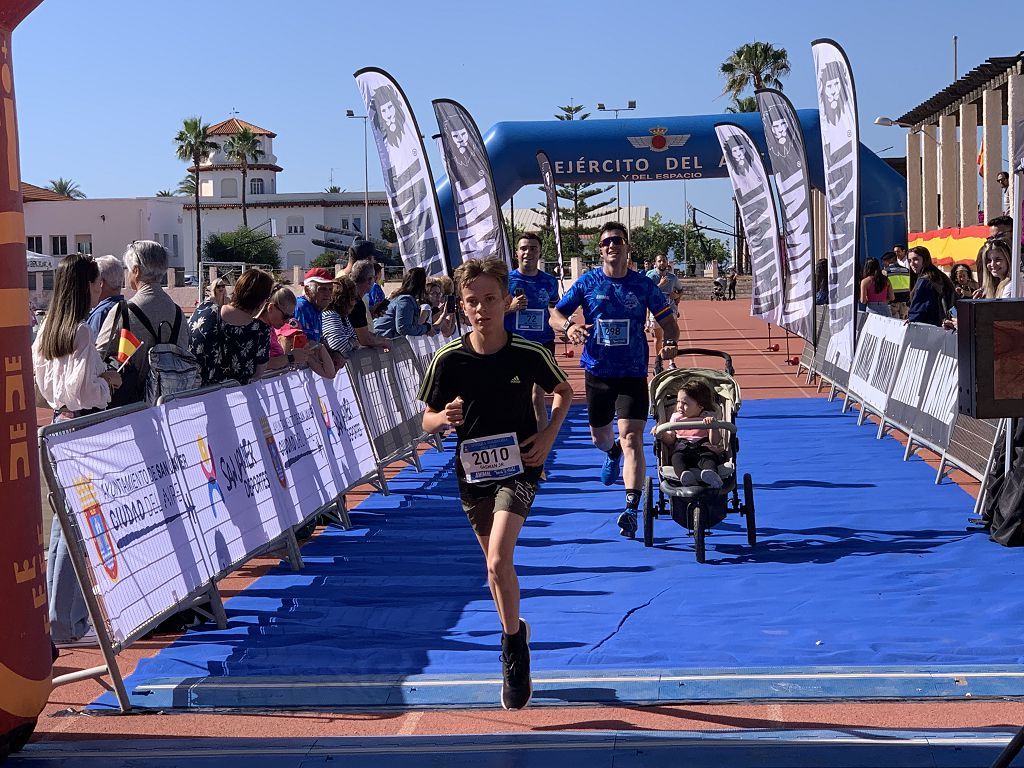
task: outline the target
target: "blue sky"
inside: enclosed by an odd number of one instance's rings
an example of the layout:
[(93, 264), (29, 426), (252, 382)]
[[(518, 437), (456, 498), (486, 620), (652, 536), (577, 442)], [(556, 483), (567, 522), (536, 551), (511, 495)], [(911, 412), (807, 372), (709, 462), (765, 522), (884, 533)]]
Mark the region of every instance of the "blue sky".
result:
[[(522, 0), (507, 3), (427, 2), (227, 1), (47, 0), (20, 25), (13, 38), (24, 179), (41, 185), (60, 175), (75, 180), (90, 197), (140, 196), (176, 186), (186, 167), (175, 158), (172, 138), (185, 117), (198, 113), (211, 123), (227, 118), (234, 108), (240, 117), (277, 133), (275, 151), (284, 170), (277, 181), (279, 192), (314, 192), (334, 182), (351, 191), (363, 189), (362, 121), (345, 119), (345, 109), (362, 109), (352, 72), (370, 64), (389, 70), (404, 87), (426, 135), (436, 132), (430, 100), (451, 97), (468, 107), (483, 131), (497, 121), (548, 119), (559, 104), (638, 103), (637, 117), (721, 113), (727, 105), (717, 67), (736, 46), (756, 39), (787, 48), (793, 66), (784, 88), (797, 108), (815, 107), (810, 41), (829, 36), (842, 43), (851, 61), (857, 86), (864, 143), (884, 155), (903, 154), (904, 131), (871, 125), (877, 115), (899, 116), (950, 83), (953, 74), (952, 35), (958, 35), (960, 75), (988, 58), (1016, 54), (1024, 45), (1024, 2), (998, 3), (999, 20), (984, 18), (985, 7), (945, 0), (916, 1), (672, 3), (579, 2)], [(683, 182), (646, 182), (633, 185), (633, 200), (678, 221), (683, 211)], [(689, 182), (688, 201), (725, 219), (732, 218), (727, 180)], [(381, 189), (380, 173), (371, 142), (370, 187)], [(516, 197), (517, 206), (540, 199), (532, 190)], [(441, 167), (431, 142), (427, 143), (436, 175)]]

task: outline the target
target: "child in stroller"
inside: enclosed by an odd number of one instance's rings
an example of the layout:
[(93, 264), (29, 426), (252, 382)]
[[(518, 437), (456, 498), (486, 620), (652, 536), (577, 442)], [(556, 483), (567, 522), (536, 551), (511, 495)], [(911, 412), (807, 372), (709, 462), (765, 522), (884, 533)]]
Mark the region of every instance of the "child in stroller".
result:
[(713, 281), (713, 292), (711, 298), (713, 300), (723, 301), (726, 299), (725, 284), (725, 279), (719, 275)]
[[(699, 481), (712, 488), (721, 488), (724, 484), (717, 468), (724, 462), (726, 450), (722, 430), (690, 428), (665, 431), (660, 434), (661, 441), (671, 449), (671, 464), (682, 486), (694, 486)], [(683, 382), (678, 390), (675, 410), (671, 416), (671, 422), (701, 421), (709, 425), (718, 420), (713, 391), (704, 381), (694, 378)]]

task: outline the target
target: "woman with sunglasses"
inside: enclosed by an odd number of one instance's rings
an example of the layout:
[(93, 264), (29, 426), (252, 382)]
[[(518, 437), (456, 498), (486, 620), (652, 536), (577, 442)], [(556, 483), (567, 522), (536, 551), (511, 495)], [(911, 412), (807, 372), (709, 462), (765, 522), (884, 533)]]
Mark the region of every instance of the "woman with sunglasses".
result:
[[(618, 480), (622, 458), (626, 504), (617, 521), (622, 535), (632, 538), (637, 530), (637, 512), (646, 471), (643, 450), (644, 430), (649, 411), (647, 380), (649, 368), (649, 349), (644, 329), (647, 312), (651, 313), (664, 332), (662, 358), (670, 361), (676, 354), (678, 326), (669, 303), (661, 289), (648, 276), (629, 269), (629, 249), (625, 226), (616, 222), (607, 222), (598, 235), (603, 265), (580, 276), (550, 312), (550, 325), (557, 332), (566, 335), (571, 343), (585, 346), (579, 361), (585, 371), (588, 417), (593, 442), (606, 456), (601, 474), (603, 484), (610, 486)], [(577, 309), (583, 309), (584, 323), (579, 325), (571, 319)], [(613, 421), (618, 418), (619, 441), (615, 441)]]
[(337, 374), (330, 356), (322, 346), (317, 344), (285, 350), (278, 337), (280, 330), (290, 327), (295, 309), (296, 297), (289, 287), (279, 283), (274, 285), (270, 297), (257, 314), (255, 318), (271, 327), (269, 357), (266, 370), (278, 370), (291, 366), (302, 367), (307, 366), (316, 373), (325, 378), (332, 378)]

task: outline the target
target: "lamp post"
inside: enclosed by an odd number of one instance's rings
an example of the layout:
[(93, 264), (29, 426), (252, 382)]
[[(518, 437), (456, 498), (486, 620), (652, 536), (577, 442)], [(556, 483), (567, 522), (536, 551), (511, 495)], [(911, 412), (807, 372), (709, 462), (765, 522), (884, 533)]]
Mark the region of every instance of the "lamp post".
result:
[[(636, 100), (628, 100), (626, 107), (606, 107), (604, 103), (598, 103), (597, 106), (598, 111), (607, 112), (613, 112), (616, 120), (620, 111), (632, 111), (636, 109)], [(617, 219), (621, 210), (620, 190), (619, 181), (616, 181), (616, 197)], [(631, 202), (631, 194), (630, 196), (630, 204)]]
[(346, 118), (361, 119), (363, 122), (364, 144), (364, 220), (363, 224), (364, 230), (364, 239), (370, 240), (370, 228), (368, 210), (368, 160), (367, 125), (368, 115), (357, 115), (351, 110), (346, 110)]

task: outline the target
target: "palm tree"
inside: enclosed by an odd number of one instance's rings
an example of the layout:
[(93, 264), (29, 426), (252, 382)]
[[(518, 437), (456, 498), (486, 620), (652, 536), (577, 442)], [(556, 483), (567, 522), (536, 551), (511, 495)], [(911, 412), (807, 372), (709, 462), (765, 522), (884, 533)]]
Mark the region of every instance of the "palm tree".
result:
[(246, 193), (248, 166), (250, 159), (254, 162), (258, 162), (265, 154), (260, 147), (259, 138), (247, 127), (241, 129), (230, 137), (224, 148), (229, 159), (241, 165), (242, 187), (242, 209), (243, 227), (248, 228), (247, 221), (247, 212)]
[(190, 174), (183, 178), (179, 183), (175, 190), (175, 194), (178, 195), (193, 196), (196, 188), (194, 177)]
[(157, 197), (171, 197), (175, 195), (173, 191), (166, 189), (162, 189), (164, 190), (159, 190), (156, 194)]
[(74, 199), (82, 199), (86, 198), (85, 193), (81, 191), (77, 183), (70, 179), (59, 178), (55, 180), (50, 180), (46, 188), (60, 195)]
[(756, 99), (753, 95), (749, 97), (742, 97), (738, 98), (734, 97), (732, 105), (724, 109), (728, 113), (746, 113), (759, 111)]
[(211, 154), (219, 149), (219, 145), (209, 139), (209, 124), (204, 124), (200, 116), (192, 116), (184, 120), (182, 129), (174, 137), (177, 157), (184, 162), (191, 162), (192, 174), (191, 180), (195, 206), (196, 228), (196, 262), (197, 268), (201, 257), (202, 245), (201, 220), (199, 202), (199, 165), (208, 158)]
[(339, 193), (342, 191), (339, 185), (331, 185), (327, 187), (323, 190), (327, 193)]
[(720, 66), (720, 73), (725, 77), (726, 83), (722, 93), (737, 99), (741, 96), (742, 92), (752, 85), (756, 89), (767, 87), (782, 88), (781, 78), (790, 72), (790, 65), (787, 51), (783, 48), (775, 48), (772, 44), (763, 42), (752, 42), (741, 46), (734, 51), (730, 55)]

